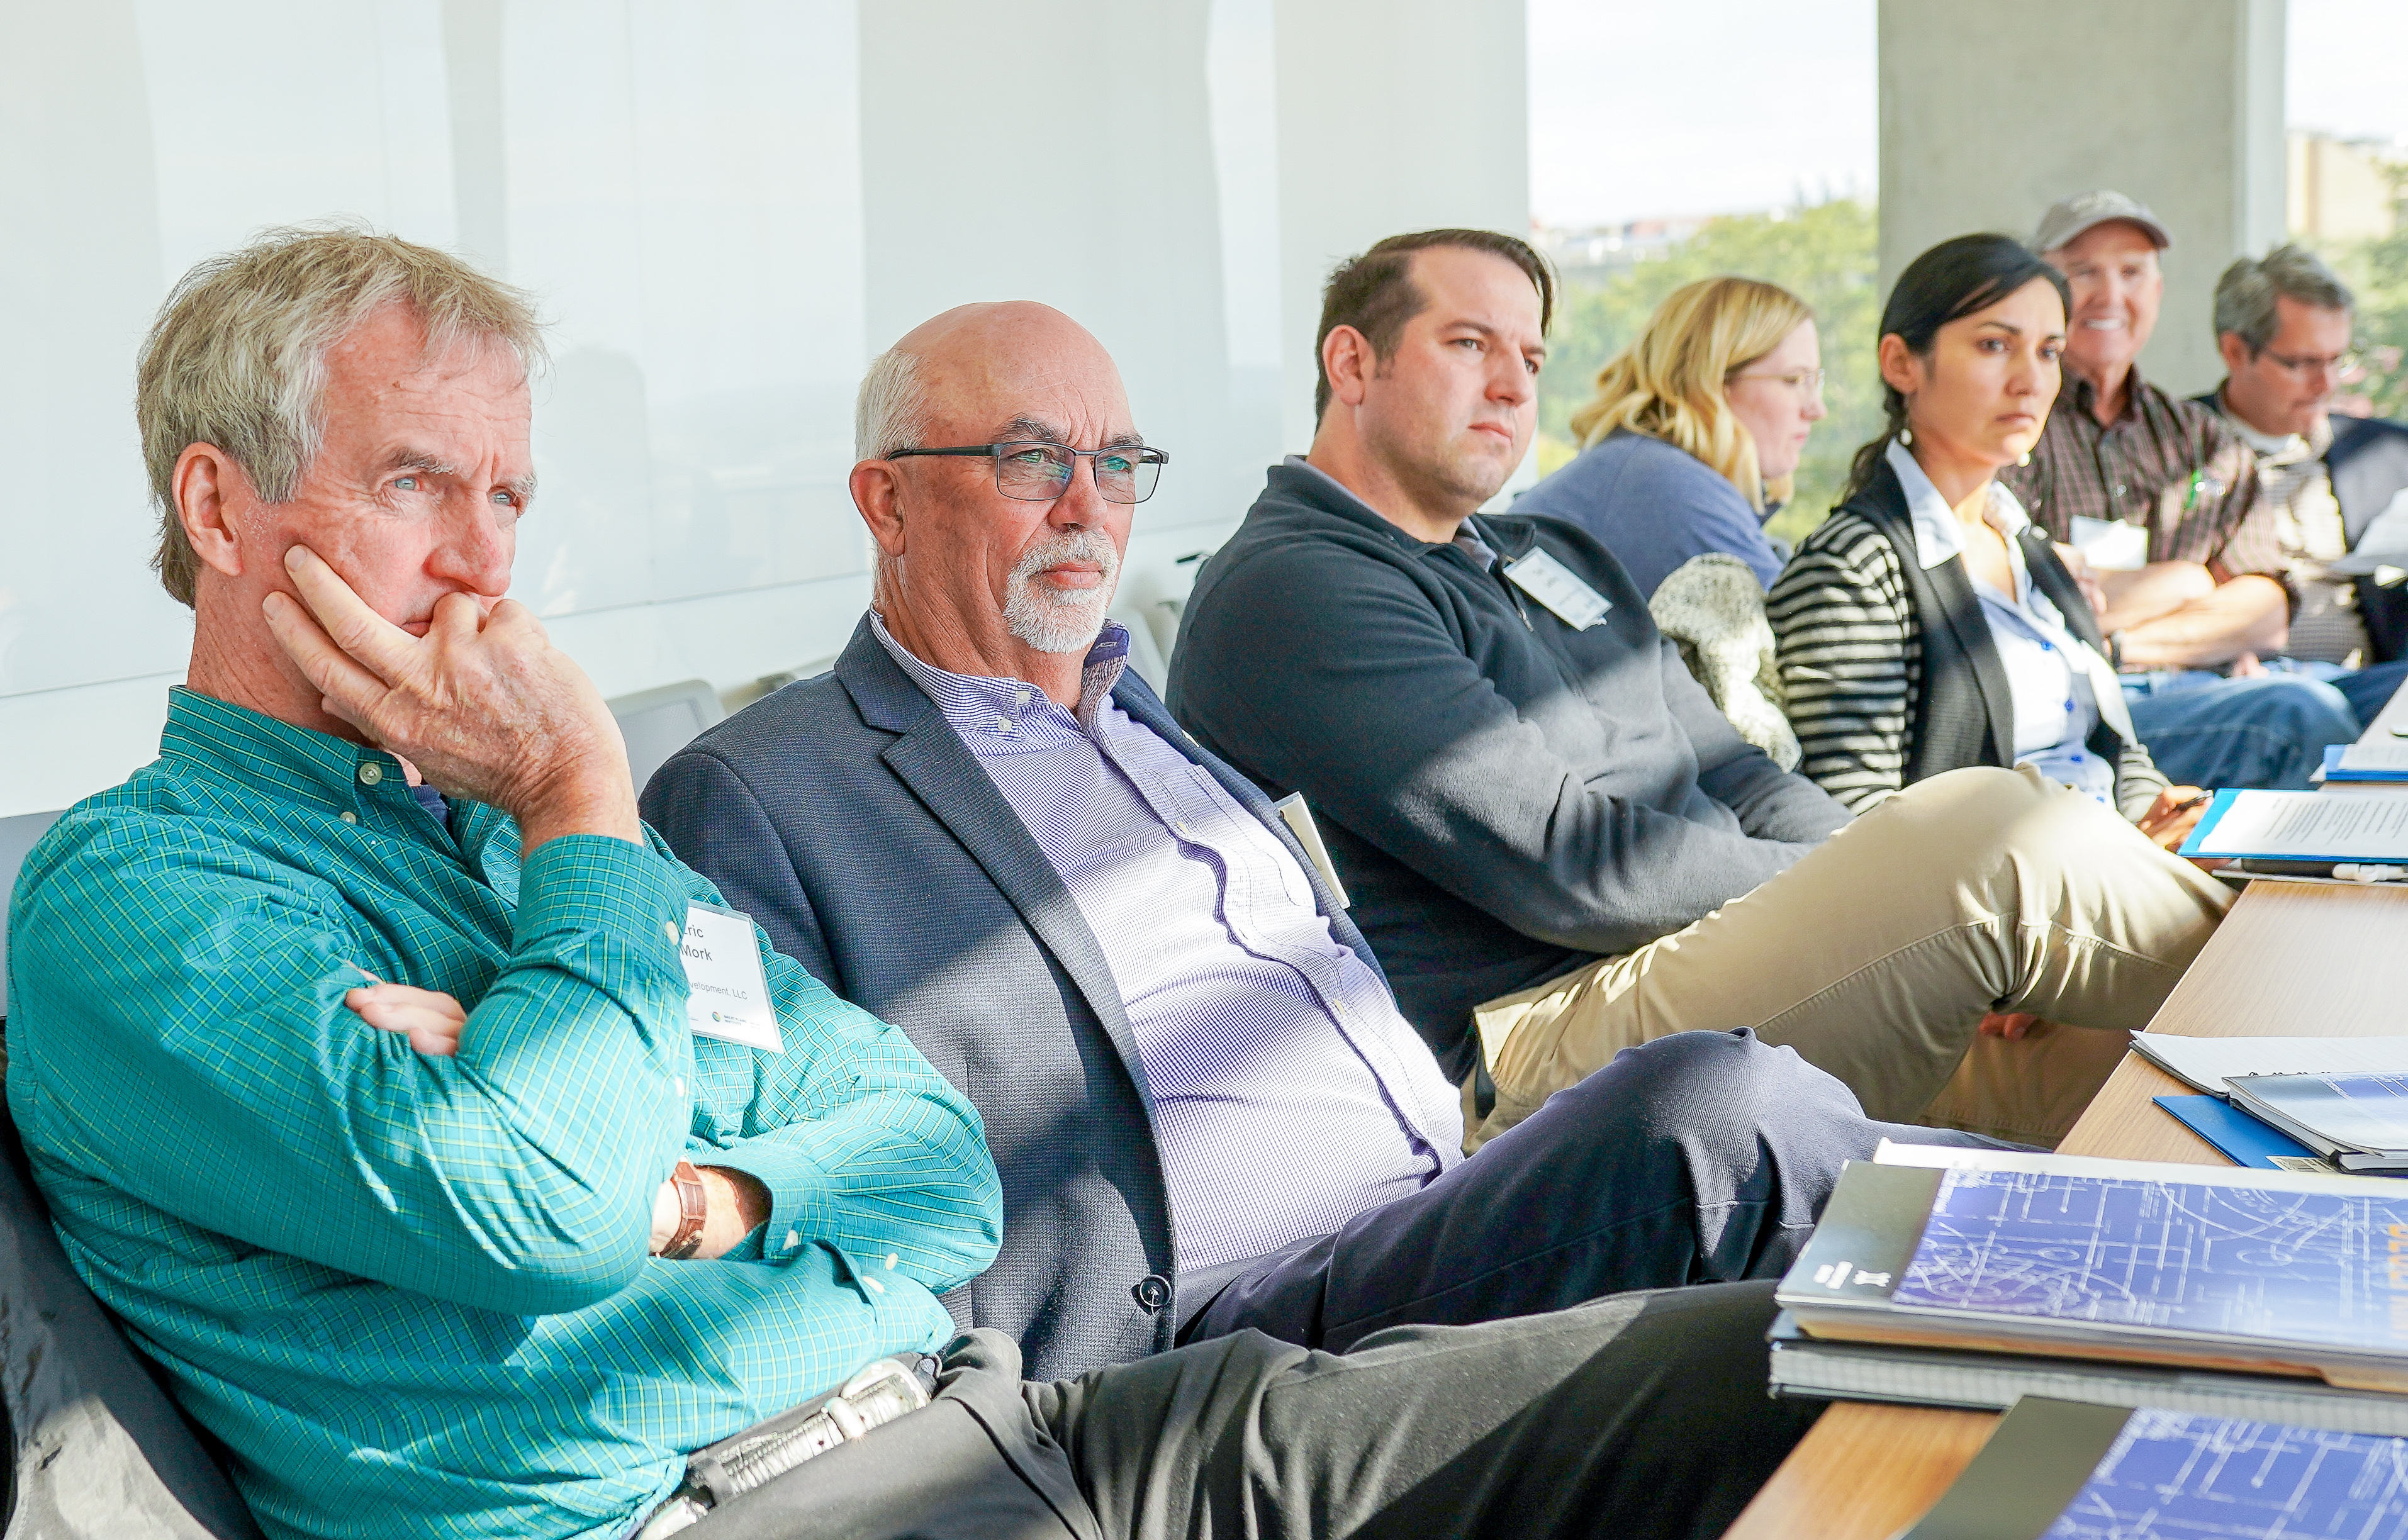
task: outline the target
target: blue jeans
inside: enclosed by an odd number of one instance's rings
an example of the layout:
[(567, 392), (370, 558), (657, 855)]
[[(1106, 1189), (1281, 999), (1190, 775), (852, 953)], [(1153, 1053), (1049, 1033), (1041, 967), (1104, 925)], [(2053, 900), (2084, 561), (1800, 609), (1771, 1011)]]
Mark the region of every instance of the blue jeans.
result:
[(2172, 781), (2214, 788), (2244, 787), (2305, 790), (2327, 745), (2352, 743), (2408, 675), (2408, 662), (2350, 671), (2334, 664), (2272, 658), (2263, 676), (2226, 678), (2206, 671), (2172, 670), (2125, 676), (2122, 685), (2135, 730), (2161, 771)]
[(2360, 733), (2372, 721), (2408, 677), (2408, 661), (2348, 669), (2337, 663), (2276, 658), (2265, 660), (2265, 666), (2272, 671), (2292, 674), (2329, 683), (2345, 697), (2358, 720)]

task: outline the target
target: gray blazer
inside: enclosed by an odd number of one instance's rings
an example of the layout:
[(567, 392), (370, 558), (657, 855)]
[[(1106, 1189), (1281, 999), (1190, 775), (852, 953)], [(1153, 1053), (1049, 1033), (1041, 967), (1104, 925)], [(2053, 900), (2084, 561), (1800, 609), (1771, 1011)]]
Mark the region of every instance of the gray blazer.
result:
[[(1168, 1348), (1176, 1335), (1178, 1253), (1140, 1062), (1116, 984), (1092, 930), (1039, 847), (937, 707), (886, 654), (864, 619), (831, 673), (787, 686), (715, 727), (662, 766), (642, 794), (642, 813), (678, 852), (834, 991), (897, 1026), (979, 1109), (1004, 1185), (1005, 1230), (1001, 1254), (986, 1273), (945, 1299), (958, 1319), (1018, 1336), (1031, 1379), (1054, 1379)], [(1304, 869), (1336, 937), (1379, 966), (1261, 791), (1196, 746), (1133, 670), (1114, 689), (1117, 704), (1205, 769), (1285, 843)]]

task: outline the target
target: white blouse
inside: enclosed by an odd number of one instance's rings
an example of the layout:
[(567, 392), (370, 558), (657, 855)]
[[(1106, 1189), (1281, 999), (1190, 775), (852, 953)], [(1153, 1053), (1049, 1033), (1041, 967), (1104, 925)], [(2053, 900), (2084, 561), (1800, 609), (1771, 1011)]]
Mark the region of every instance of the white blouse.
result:
[[(2002, 592), (1967, 569), (2007, 678), (2014, 705), (2014, 763), (2033, 765), (2051, 778), (2114, 807), (2114, 764), (2090, 750), (2086, 741), (2103, 715), (2128, 741), (2132, 735), (2121, 689), (2105, 659), (2070, 631), (2058, 607), (2031, 582), (2017, 536), (2030, 521), (2012, 492), (1993, 481), (1984, 519), (2003, 536), (2014, 592)], [(1962, 529), (1954, 511), (1908, 450), (1893, 442), (1885, 453), (1906, 493), (1917, 544), (1917, 563), (1928, 571), (1963, 554)]]

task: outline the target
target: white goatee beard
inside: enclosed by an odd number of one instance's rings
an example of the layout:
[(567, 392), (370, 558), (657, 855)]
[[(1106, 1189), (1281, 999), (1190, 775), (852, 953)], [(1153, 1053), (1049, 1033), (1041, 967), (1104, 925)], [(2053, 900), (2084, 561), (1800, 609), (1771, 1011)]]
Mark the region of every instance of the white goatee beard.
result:
[[(1049, 537), (1027, 549), (1009, 577), (1004, 614), (1010, 634), (1040, 652), (1052, 653), (1085, 652), (1100, 634), (1116, 584), (1120, 556), (1108, 537), (1094, 530), (1078, 530)], [(1094, 590), (1064, 590), (1036, 583), (1035, 575), (1047, 567), (1073, 560), (1092, 561), (1100, 566), (1100, 580)]]

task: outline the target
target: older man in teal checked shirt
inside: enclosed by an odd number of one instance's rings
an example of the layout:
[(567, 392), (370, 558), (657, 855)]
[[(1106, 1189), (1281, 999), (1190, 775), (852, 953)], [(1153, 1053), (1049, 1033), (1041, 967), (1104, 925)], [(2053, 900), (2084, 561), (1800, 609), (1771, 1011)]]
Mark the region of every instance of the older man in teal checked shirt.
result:
[[(7, 1099), (71, 1262), (230, 1455), (238, 1489), (271, 1536), (857, 1536), (1718, 1533), (1813, 1416), (1729, 1388), (1762, 1385), (1764, 1285), (1702, 1287), (1477, 1327), (1397, 1329), (1333, 1356), (1244, 1333), (1058, 1384), (1023, 1384), (1011, 1339), (956, 1328), (940, 1299), (996, 1254), (1001, 1205), (979, 1116), (897, 1031), (840, 1000), (766, 943), (638, 820), (624, 746), (595, 688), (505, 591), (533, 486), (528, 376), (540, 344), (524, 299), (445, 254), (359, 230), (279, 231), (186, 277), (144, 347), (136, 407), (161, 521), (161, 578), (195, 614), (194, 652), (153, 763), (67, 812), (30, 856), (13, 900)], [(835, 1446), (735, 1496), (688, 1461), (893, 1357), (894, 1376), (825, 1415)], [(757, 961), (775, 1025), (737, 1041), (689, 1009), (688, 926), (721, 963)]]

